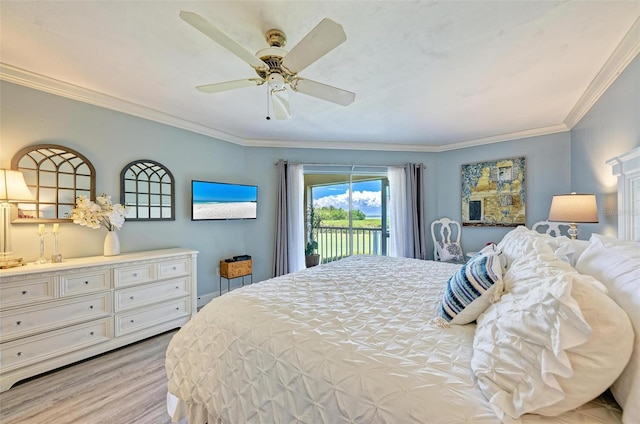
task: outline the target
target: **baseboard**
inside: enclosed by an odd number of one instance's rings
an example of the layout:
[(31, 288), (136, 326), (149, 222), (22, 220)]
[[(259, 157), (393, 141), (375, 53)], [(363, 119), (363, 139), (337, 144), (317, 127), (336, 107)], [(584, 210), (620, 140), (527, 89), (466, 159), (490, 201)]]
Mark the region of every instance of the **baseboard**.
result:
[(219, 293), (213, 292), (197, 296), (197, 305), (198, 309), (204, 306), (216, 297), (217, 297)]

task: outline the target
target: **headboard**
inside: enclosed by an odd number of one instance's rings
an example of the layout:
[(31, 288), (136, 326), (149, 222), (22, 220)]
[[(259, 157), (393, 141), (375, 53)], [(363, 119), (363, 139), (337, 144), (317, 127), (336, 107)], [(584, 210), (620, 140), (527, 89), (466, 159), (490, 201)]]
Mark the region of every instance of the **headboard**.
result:
[(622, 240), (631, 240), (640, 241), (640, 146), (626, 153), (609, 160), (606, 163), (611, 166), (613, 174), (618, 177), (618, 238)]

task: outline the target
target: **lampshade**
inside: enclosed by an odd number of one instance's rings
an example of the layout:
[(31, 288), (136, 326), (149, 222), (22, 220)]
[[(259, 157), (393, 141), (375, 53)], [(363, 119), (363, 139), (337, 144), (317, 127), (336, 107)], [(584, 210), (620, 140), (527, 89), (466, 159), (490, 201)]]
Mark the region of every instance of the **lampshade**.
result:
[(10, 202), (33, 201), (34, 197), (26, 184), (22, 173), (18, 171), (12, 170), (0, 169), (0, 202)]
[(595, 194), (582, 194), (570, 193), (572, 194), (554, 195), (552, 201), (548, 220), (552, 221), (572, 223), (598, 223), (598, 214)]

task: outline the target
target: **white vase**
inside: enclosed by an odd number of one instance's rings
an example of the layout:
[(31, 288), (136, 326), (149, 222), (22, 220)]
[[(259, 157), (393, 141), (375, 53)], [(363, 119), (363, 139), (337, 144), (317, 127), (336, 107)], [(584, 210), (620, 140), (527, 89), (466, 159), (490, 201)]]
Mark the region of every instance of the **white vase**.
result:
[(115, 256), (120, 254), (120, 245), (119, 238), (117, 233), (114, 229), (113, 231), (108, 231), (108, 232), (105, 238), (104, 245), (104, 256)]

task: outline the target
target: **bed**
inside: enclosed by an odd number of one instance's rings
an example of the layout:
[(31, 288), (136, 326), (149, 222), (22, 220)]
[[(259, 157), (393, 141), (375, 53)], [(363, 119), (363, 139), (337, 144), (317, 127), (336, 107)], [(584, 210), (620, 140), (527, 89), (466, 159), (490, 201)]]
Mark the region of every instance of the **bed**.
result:
[[(174, 336), (167, 351), (168, 409), (174, 421), (188, 418), (188, 423), (480, 423), (630, 423), (640, 416), (638, 408), (640, 351), (633, 329), (640, 317), (629, 315), (625, 308), (638, 312), (640, 300), (630, 282), (637, 282), (640, 253), (639, 243), (624, 245), (603, 236), (579, 247), (563, 237), (554, 238), (519, 227), (508, 234), (498, 246), (492, 246), (462, 265), (402, 258), (356, 256), (244, 287), (212, 301)], [(458, 311), (452, 311), (445, 305), (457, 278), (483, 286), (480, 269), (492, 280)], [(624, 258), (614, 269), (602, 264), (611, 258), (611, 251)], [(615, 300), (616, 295), (627, 300), (621, 307)], [(624, 286), (622, 296), (615, 285)]]
[(241, 288), (212, 301), (174, 336), (167, 351), (168, 409), (173, 421), (186, 420), (191, 424), (295, 423), (432, 424), (465, 423), (585, 423), (640, 423), (640, 242), (640, 232), (637, 207), (640, 202), (640, 147), (608, 161), (618, 179), (618, 239), (595, 234), (586, 242), (540, 234), (520, 226), (509, 232), (499, 244), (486, 247), (463, 265), (390, 257), (355, 256)]

